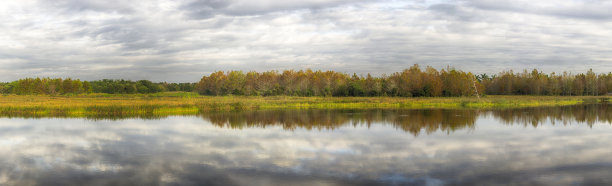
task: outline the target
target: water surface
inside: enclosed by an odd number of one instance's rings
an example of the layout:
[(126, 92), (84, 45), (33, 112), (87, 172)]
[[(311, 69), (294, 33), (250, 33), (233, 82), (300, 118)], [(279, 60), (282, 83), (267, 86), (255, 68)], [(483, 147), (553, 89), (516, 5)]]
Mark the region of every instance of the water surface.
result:
[(612, 185), (612, 108), (605, 104), (562, 107), (492, 110), (310, 110), (231, 112), (151, 119), (0, 118), (0, 185), (476, 185), (514, 184), (525, 185)]

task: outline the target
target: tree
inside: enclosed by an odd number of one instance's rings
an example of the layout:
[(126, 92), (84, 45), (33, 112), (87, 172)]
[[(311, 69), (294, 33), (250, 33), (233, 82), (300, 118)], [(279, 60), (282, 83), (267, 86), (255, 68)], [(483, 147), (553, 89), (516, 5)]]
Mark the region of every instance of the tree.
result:
[(88, 93), (86, 94), (92, 93), (92, 89), (91, 85), (88, 81), (84, 81), (83, 84), (83, 89), (84, 93)]

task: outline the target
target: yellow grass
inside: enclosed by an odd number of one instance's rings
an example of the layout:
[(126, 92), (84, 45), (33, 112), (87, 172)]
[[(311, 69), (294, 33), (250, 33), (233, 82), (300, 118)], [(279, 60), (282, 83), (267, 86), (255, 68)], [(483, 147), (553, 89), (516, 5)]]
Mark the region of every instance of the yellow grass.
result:
[(66, 117), (129, 117), (133, 116), (146, 117), (160, 117), (172, 115), (194, 115), (202, 112), (215, 111), (246, 110), (277, 109), (373, 109), (390, 108), (399, 109), (446, 108), (504, 108), (550, 106), (556, 106), (580, 104), (585, 102), (594, 103), (604, 101), (610, 97), (570, 97), (548, 96), (486, 96), (480, 99), (473, 97), (427, 98), (374, 97), (298, 97), (284, 96), (262, 97), (232, 96), (201, 96), (194, 93), (185, 93), (172, 92), (168, 93), (124, 95), (95, 94), (72, 96), (48, 96), (42, 95), (32, 96), (4, 95), (0, 96), (0, 115), (4, 116), (37, 117), (59, 116)]

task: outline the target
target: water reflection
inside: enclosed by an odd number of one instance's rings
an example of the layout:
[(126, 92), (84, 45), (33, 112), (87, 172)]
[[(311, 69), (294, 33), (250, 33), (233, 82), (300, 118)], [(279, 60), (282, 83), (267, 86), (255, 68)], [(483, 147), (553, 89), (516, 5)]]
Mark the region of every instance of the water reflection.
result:
[(473, 127), (479, 111), (469, 110), (308, 110), (304, 111), (296, 110), (290, 110), (288, 111), (261, 111), (239, 112), (207, 113), (200, 115), (206, 120), (217, 126), (238, 129), (248, 127), (259, 127), (264, 128), (272, 126), (280, 126), (287, 130), (294, 130), (297, 128), (301, 128), (309, 130), (315, 129), (320, 130), (324, 129), (331, 130), (348, 125), (355, 127), (362, 126), (371, 127), (373, 123), (384, 124), (389, 124), (404, 131), (417, 135), (424, 129), (428, 134), (439, 130), (448, 132), (460, 129)]
[(550, 122), (553, 124), (559, 123), (564, 124), (575, 123), (584, 123), (590, 126), (596, 123), (612, 123), (612, 109), (609, 104), (591, 104), (587, 105), (579, 105), (559, 107), (541, 107), (518, 109), (495, 110), (491, 112), (495, 118), (497, 118), (504, 123), (509, 124), (518, 124), (529, 125), (536, 127), (543, 123)]
[(0, 185), (499, 185), (612, 185), (612, 151), (609, 147), (612, 140), (612, 128), (607, 104), (556, 108), (538, 108), (484, 111), (466, 110), (388, 110), (366, 111), (353, 110), (337, 111), (277, 111), (230, 113), (213, 113), (196, 117), (171, 117), (152, 120), (135, 119), (115, 120), (89, 120), (69, 118), (26, 119), (20, 118), (0, 118)]
[(423, 132), (427, 134), (438, 131), (443, 131), (447, 133), (460, 129), (473, 129), (477, 118), (491, 115), (503, 123), (512, 125), (516, 124), (536, 127), (541, 124), (549, 122), (553, 124), (560, 123), (566, 124), (575, 122), (584, 123), (590, 126), (597, 122), (612, 123), (612, 111), (607, 104), (591, 104), (589, 105), (581, 105), (558, 107), (542, 107), (515, 109), (477, 110), (468, 109), (460, 110), (431, 109), (421, 110), (289, 110), (232, 112), (202, 113), (201, 117), (217, 126), (238, 129), (249, 127), (257, 127), (264, 128), (272, 126), (281, 126), (287, 130), (294, 130), (300, 128), (311, 130), (331, 130), (347, 126), (365, 126), (370, 127), (373, 123), (388, 124), (416, 136)]
[[(198, 116), (216, 126), (235, 129), (260, 127), (264, 128), (272, 126), (280, 126), (287, 130), (294, 130), (298, 128), (310, 130), (332, 130), (348, 126), (359, 127), (364, 126), (369, 127), (374, 123), (386, 125), (391, 125), (396, 128), (414, 135), (427, 134), (438, 131), (449, 133), (461, 129), (474, 129), (475, 120), (480, 117), (492, 117), (505, 124), (537, 127), (541, 124), (546, 123), (559, 124), (584, 123), (591, 127), (594, 123), (612, 123), (612, 111), (609, 104), (585, 104), (579, 105), (556, 107), (537, 107), (513, 109), (494, 109), (486, 110), (464, 109), (431, 109), (409, 110), (403, 109), (395, 110), (391, 109), (377, 110), (280, 110), (217, 112), (210, 112), (200, 113)], [(131, 112), (116, 114), (103, 114), (81, 117), (90, 120), (123, 120), (130, 119), (159, 120), (169, 117), (156, 115), (152, 112)], [(31, 118), (35, 119), (54, 118), (76, 118), (59, 112), (51, 117), (13, 113), (11, 114), (0, 114), (0, 117), (11, 118)]]

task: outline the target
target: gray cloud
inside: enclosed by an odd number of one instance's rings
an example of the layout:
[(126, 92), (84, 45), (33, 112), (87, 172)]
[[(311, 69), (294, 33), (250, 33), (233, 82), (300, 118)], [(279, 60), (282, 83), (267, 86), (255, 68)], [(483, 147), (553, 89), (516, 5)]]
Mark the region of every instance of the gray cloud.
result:
[(180, 7), (186, 11), (189, 16), (196, 19), (208, 19), (218, 14), (222, 14), (236, 16), (259, 15), (276, 12), (299, 10), (307, 9), (308, 10), (324, 9), (349, 4), (354, 4), (371, 1), (377, 1), (375, 0), (296, 0), (277, 1), (269, 0), (259, 0), (255, 1), (245, 0), (195, 0)]
[(0, 2), (0, 82), (31, 76), (73, 77), (88, 80), (101, 78), (150, 79), (156, 81), (197, 81), (201, 76), (216, 70), (273, 70), (310, 68), (346, 72), (388, 74), (415, 64), (443, 68), (449, 65), (478, 73), (539, 68), (547, 72), (558, 71), (582, 72), (592, 68), (599, 72), (611, 72), (612, 49), (609, 31), (612, 27), (610, 9), (612, 5), (606, 1), (514, 1), (505, 3), (483, 0), (417, 1), (373, 0), (309, 0), (305, 1), (235, 0), (226, 1), (210, 0), (176, 1), (169, 0), (149, 1), (44, 1), (33, 0), (14, 2)]
[(596, 20), (603, 19), (612, 19), (612, 12), (609, 11), (612, 6), (612, 2), (603, 0), (577, 0), (559, 1), (549, 0), (534, 2), (532, 1), (520, 0), (501, 3), (499, 1), (491, 0), (463, 0), (461, 1), (467, 5), (486, 10), (499, 11), (497, 10), (524, 13), (528, 13), (553, 16), (582, 19), (592, 19)]
[(106, 12), (130, 13), (136, 10), (130, 5), (130, 1), (112, 0), (105, 1), (85, 0), (64, 0), (50, 1), (40, 0), (40, 3), (50, 5), (54, 8), (58, 8), (66, 13), (71, 14), (77, 12), (87, 11)]

